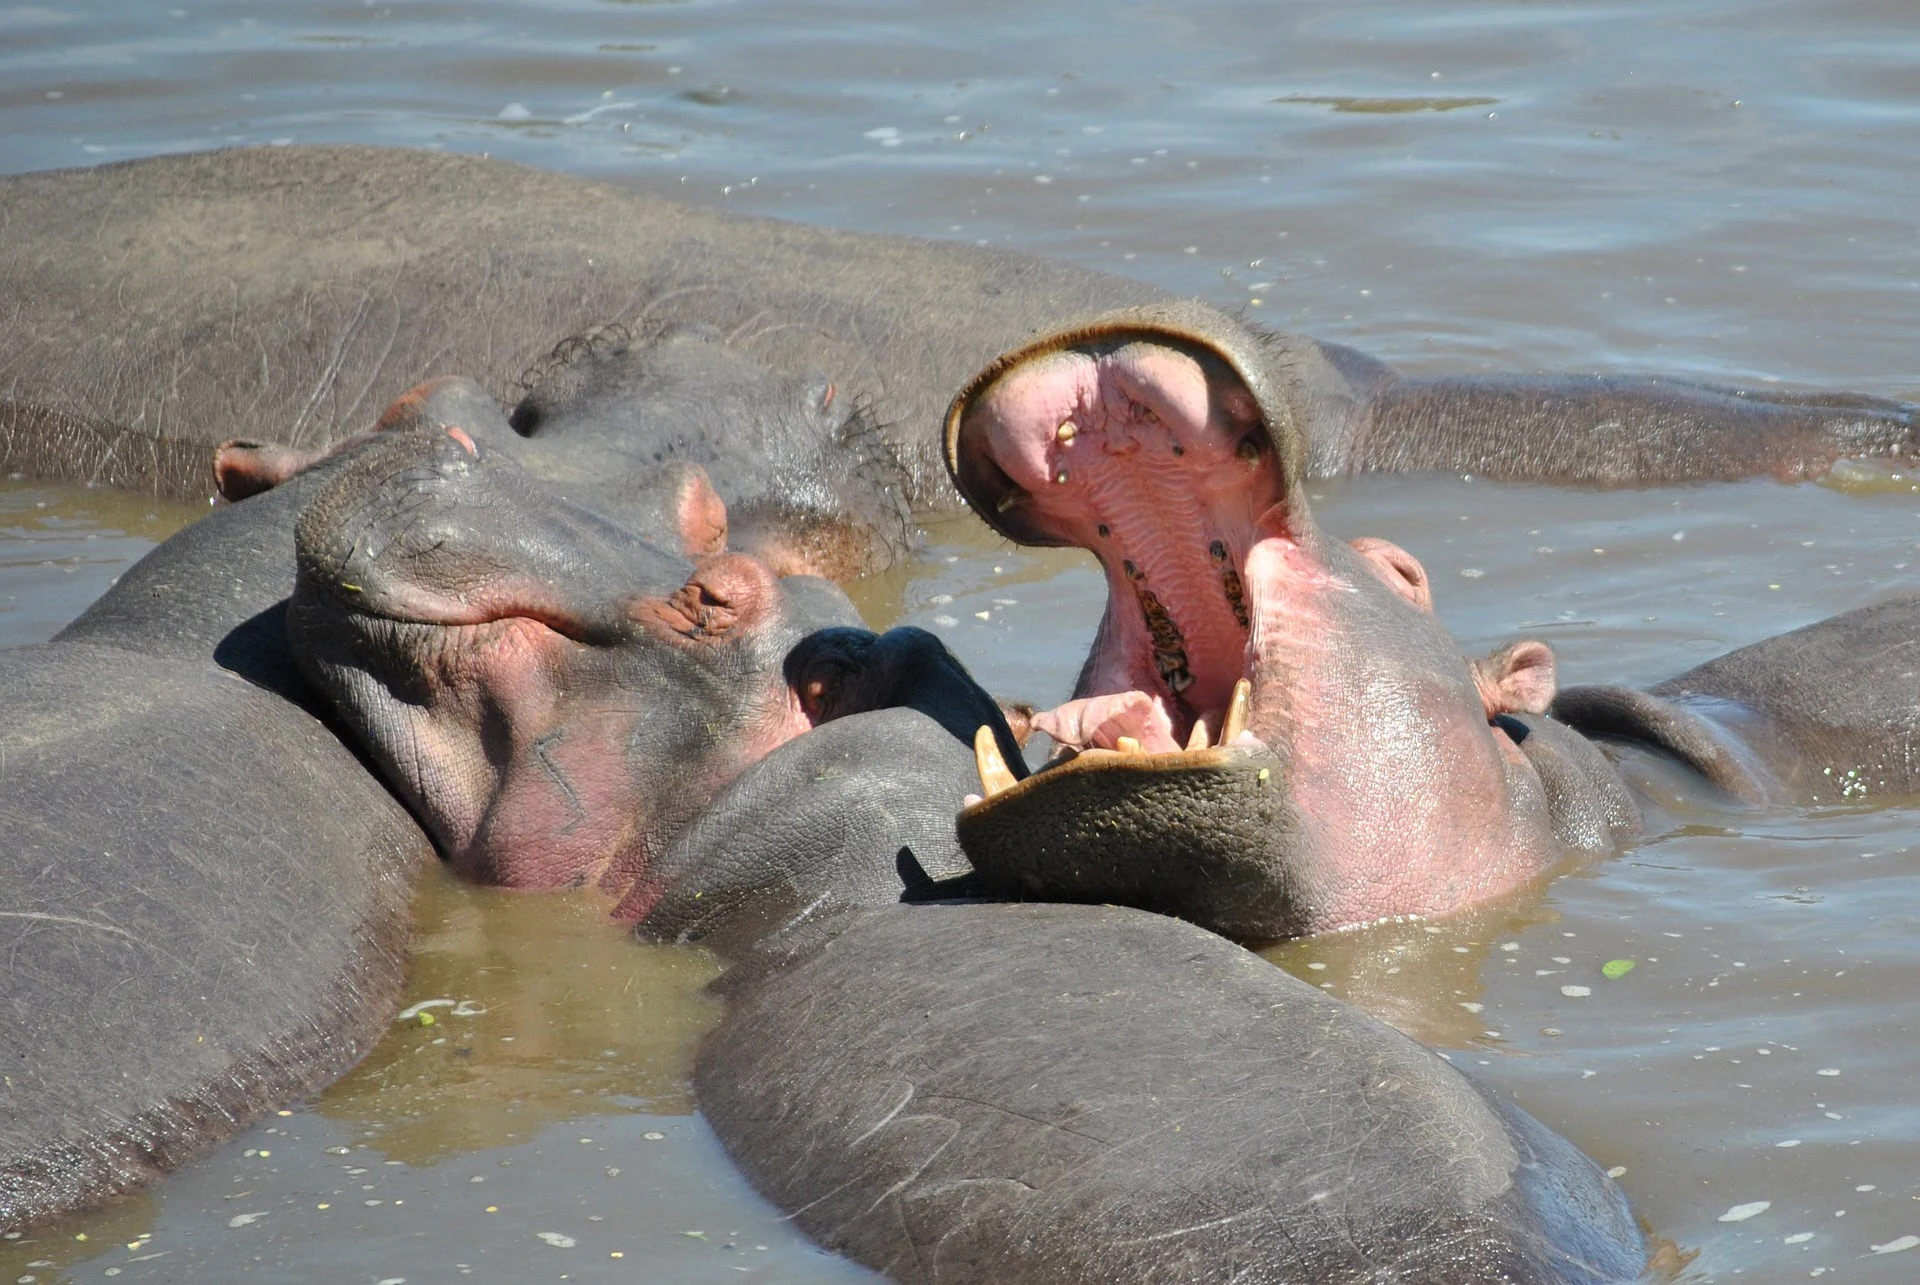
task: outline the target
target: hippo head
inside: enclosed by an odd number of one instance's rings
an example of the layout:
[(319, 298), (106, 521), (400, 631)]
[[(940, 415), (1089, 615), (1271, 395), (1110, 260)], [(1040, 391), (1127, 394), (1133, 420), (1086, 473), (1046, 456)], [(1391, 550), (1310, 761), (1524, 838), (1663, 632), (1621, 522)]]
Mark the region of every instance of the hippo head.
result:
[(902, 498), (903, 469), (859, 399), (842, 396), (826, 376), (770, 368), (709, 327), (680, 327), (642, 342), (619, 327), (562, 342), (544, 364), (524, 377), (529, 389), (507, 417), (520, 439), (510, 450), (529, 469), (583, 503), (620, 517), (632, 479), (650, 479), (665, 461), (684, 461), (700, 466), (714, 479), (730, 512), (733, 545), (754, 553), (783, 574), (814, 574), (841, 581), (885, 565), (904, 550), (910, 527)]
[(297, 657), (461, 872), (481, 881), (531, 889), (594, 884), (619, 897), (631, 890), (665, 837), (746, 767), (811, 725), (802, 702), (783, 675), (784, 658), (804, 634), (857, 621), (843, 594), (821, 580), (780, 578), (753, 556), (721, 552), (692, 560), (663, 550), (595, 514), (558, 499), (508, 459), (455, 426), (370, 435), (335, 464), (336, 474), (305, 511), (297, 526), (297, 580), (287, 619)]
[(1015, 784), (983, 753), (987, 797), (962, 813), (959, 834), (975, 866), (1030, 895), (1121, 901), (1183, 915), (1240, 937), (1279, 937), (1395, 916), (1437, 914), (1514, 887), (1545, 865), (1554, 847), (1547, 803), (1509, 714), (1544, 711), (1554, 691), (1551, 652), (1526, 641), (1470, 666), (1433, 612), (1425, 573), (1410, 555), (1383, 540), (1335, 541), (1316, 525), (1303, 492), (1307, 443), (1283, 383), (1246, 329), (1198, 304), (1128, 311), (1046, 337), (1001, 357), (955, 399), (947, 419), (947, 463), (963, 496), (997, 530), (1020, 543), (1084, 546), (1101, 562), (1110, 600), (1072, 701), (1034, 721), (1076, 756)]

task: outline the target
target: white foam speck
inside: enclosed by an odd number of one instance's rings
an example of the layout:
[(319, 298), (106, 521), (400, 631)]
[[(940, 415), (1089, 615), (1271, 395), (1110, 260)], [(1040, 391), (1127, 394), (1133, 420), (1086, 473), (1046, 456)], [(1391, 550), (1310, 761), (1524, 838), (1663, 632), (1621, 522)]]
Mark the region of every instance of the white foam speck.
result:
[(551, 1231), (543, 1231), (535, 1233), (538, 1238), (550, 1246), (558, 1248), (572, 1248), (577, 1244), (576, 1239), (563, 1233)]
[(1816, 1071), (1816, 1074), (1821, 1076), (1830, 1077), (1838, 1077), (1842, 1072), (1837, 1068), (1823, 1068)]
[(1784, 1238), (1784, 1243), (1789, 1245), (1803, 1243), (1810, 1240), (1814, 1237), (1815, 1233), (1809, 1232), (1801, 1232)]
[(1734, 1206), (1718, 1217), (1718, 1221), (1730, 1223), (1744, 1221), (1764, 1212), (1770, 1208), (1770, 1201), (1755, 1201)]
[(518, 121), (531, 119), (532, 113), (528, 107), (518, 102), (510, 102), (501, 108), (497, 115), (498, 119), (506, 121)]
[(1884, 1244), (1871, 1246), (1871, 1252), (1875, 1254), (1888, 1254), (1902, 1252), (1920, 1245), (1920, 1236), (1907, 1235)]
[(1572, 998), (1586, 997), (1592, 995), (1591, 987), (1570, 984), (1559, 987), (1561, 995)]

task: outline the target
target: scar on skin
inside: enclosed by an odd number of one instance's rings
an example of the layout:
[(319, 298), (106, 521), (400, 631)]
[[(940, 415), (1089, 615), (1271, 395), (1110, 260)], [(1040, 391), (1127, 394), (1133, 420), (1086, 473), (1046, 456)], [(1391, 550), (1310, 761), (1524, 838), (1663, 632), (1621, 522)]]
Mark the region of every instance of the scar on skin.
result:
[(119, 935), (129, 940), (137, 940), (132, 934), (116, 926), (76, 917), (65, 916), (40, 912), (22, 912), (0, 911), (0, 917), (7, 917), (66, 924), (90, 928)]

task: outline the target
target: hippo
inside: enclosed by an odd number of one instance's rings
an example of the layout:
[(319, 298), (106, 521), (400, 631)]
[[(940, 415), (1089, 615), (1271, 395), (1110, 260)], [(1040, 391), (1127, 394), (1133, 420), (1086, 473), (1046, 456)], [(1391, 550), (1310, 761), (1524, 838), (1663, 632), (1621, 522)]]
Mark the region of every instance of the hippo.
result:
[[(512, 411), (512, 426), (530, 442), (564, 445), (556, 479), (617, 501), (625, 474), (663, 454), (708, 468), (745, 528), (772, 499), (817, 520), (796, 552), (843, 568), (881, 564), (898, 551), (897, 507), (923, 513), (954, 507), (936, 436), (948, 395), (986, 361), (1066, 317), (1173, 302), (1154, 287), (1062, 263), (971, 245), (833, 231), (728, 215), (485, 158), (365, 146), (295, 146), (168, 156), (0, 179), (0, 286), (12, 302), (0, 362), (0, 469), (187, 495), (205, 492), (207, 450), (236, 437), (308, 452), (360, 431), (373, 413), (428, 376), (463, 371)], [(1242, 327), (1306, 440), (1299, 466), (1311, 477), (1374, 470), (1461, 470), (1488, 477), (1619, 484), (1749, 476), (1814, 477), (1843, 455), (1911, 453), (1917, 408), (1900, 400), (1642, 377), (1554, 375), (1409, 377), (1344, 346)], [(730, 393), (663, 401), (658, 385), (700, 370)], [(841, 513), (867, 508), (869, 532), (851, 543), (831, 529)]]
[[(1436, 916), (1519, 887), (1566, 857), (1612, 853), (1644, 831), (1644, 779), (1626, 745), (1674, 762), (1703, 793), (1755, 805), (1912, 793), (1918, 784), (1909, 751), (1920, 723), (1908, 652), (1920, 629), (1920, 599), (1906, 596), (1742, 649), (1644, 692), (1618, 687), (1557, 688), (1554, 655), (1543, 642), (1523, 639), (1469, 663), (1434, 614), (1429, 579), (1414, 556), (1383, 540), (1334, 541), (1317, 526), (1305, 497), (1308, 449), (1284, 385), (1258, 343), (1211, 311), (1176, 305), (1115, 313), (1038, 338), (991, 363), (952, 403), (945, 442), (956, 485), (995, 530), (1023, 544), (1079, 544), (1098, 557), (1110, 588), (1107, 609), (1072, 700), (1032, 719), (1063, 748), (1058, 765), (1016, 782), (989, 753), (982, 756), (982, 796), (959, 817), (958, 835), (979, 876), (1005, 895), (1114, 902), (1177, 914), (1241, 940), (1296, 936), (1398, 916)], [(1856, 680), (1836, 687), (1828, 678), (1842, 667)]]
[[(664, 845), (620, 904), (644, 937), (706, 944), (735, 962), (719, 984), (728, 1012), (701, 1052), (694, 1087), (703, 1111), (746, 1176), (823, 1245), (903, 1281), (1084, 1281), (1203, 1278), (1230, 1269), (1251, 1280), (1363, 1280), (1389, 1270), (1427, 1281), (1621, 1282), (1639, 1277), (1648, 1251), (1616, 1186), (1571, 1145), (1412, 1041), (1212, 933), (1142, 910), (952, 899), (967, 870), (952, 821), (978, 771), (967, 728), (998, 711), (934, 637), (918, 630), (839, 627), (808, 636), (789, 656), (788, 678), (817, 722), (747, 767)], [(517, 685), (503, 666), (451, 663), (482, 699), (448, 702), (455, 710), (513, 704)], [(427, 778), (462, 752), (445, 734), (417, 737), (425, 753), (403, 769)], [(523, 580), (511, 574), (497, 595), (484, 567), (458, 579), (504, 601)], [(402, 650), (440, 654), (462, 648), (405, 640)], [(590, 807), (619, 807), (617, 797), (579, 792)]]
[(234, 1134), (271, 1109), (313, 1093), (354, 1065), (384, 1031), (403, 988), (414, 879), (433, 857), (427, 835), (327, 725), (290, 665), (275, 607), (291, 581), (291, 520), (321, 475), (211, 515), (150, 553), (89, 610), (48, 643), (0, 652), (0, 889), (0, 984), (6, 1093), (0, 1096), (0, 1227), (12, 1229), (144, 1184)]
[[(0, 1226), (18, 1227), (141, 1185), (344, 1072), (372, 1046), (396, 1007), (405, 966), (411, 886), (436, 849), (472, 876), (530, 887), (620, 879), (610, 853), (639, 854), (699, 809), (697, 801), (793, 732), (879, 701), (907, 703), (927, 667), (895, 648), (892, 666), (866, 665), (872, 696), (855, 691), (847, 658), (866, 648), (835, 633), (858, 622), (848, 599), (825, 580), (778, 576), (750, 556), (725, 551), (727, 513), (698, 466), (671, 463), (627, 488), (636, 506), (658, 516), (666, 549), (540, 491), (503, 455), (481, 468), (475, 436), (515, 438), (493, 401), (454, 380), (400, 398), (375, 431), (320, 455), (233, 442), (217, 452), (215, 472), (239, 502), (222, 505), (148, 554), (48, 644), (0, 652), (0, 817), (12, 839), (0, 928), (6, 935), (12, 1061), (0, 1123)], [(446, 774), (403, 796), (437, 827), (430, 836), (374, 772), (328, 695), (367, 682), (354, 659), (416, 629), (375, 612), (469, 614), (466, 637), (488, 633), (487, 606), (503, 609), (490, 654), (511, 678), (511, 658), (563, 657), (544, 676), (590, 687), (590, 719), (540, 728), (517, 761), (489, 761), (503, 746), (486, 738), (476, 761), (504, 787), (499, 810), (462, 813), (474, 782)], [(382, 569), (378, 552), (432, 571), (454, 554), (425, 523), (438, 460), (470, 483), (454, 490), (478, 569), (499, 591), (490, 599), (455, 583), (443, 599)], [(644, 710), (655, 760), (644, 782), (606, 781), (579, 757)], [(366, 512), (384, 489), (400, 502), (388, 544), (367, 545)], [(670, 803), (646, 830), (634, 814), (635, 789)], [(944, 716), (957, 729), (998, 718), (990, 702)], [(352, 603), (323, 628), (315, 592)], [(586, 809), (625, 828), (617, 836), (580, 823)], [(562, 841), (514, 846), (549, 821)], [(357, 576), (352, 589), (325, 579), (326, 566)], [(295, 635), (319, 684), (295, 665)], [(824, 626), (811, 648), (792, 644)]]
[[(814, 576), (781, 576), (750, 555), (722, 551), (691, 560), (653, 545), (592, 511), (563, 501), (514, 462), (458, 428), (378, 434), (356, 448), (308, 504), (294, 528), (296, 574), (284, 621), (294, 658), (462, 876), (522, 890), (593, 886), (608, 895), (616, 920), (644, 921), (678, 890), (721, 908), (726, 853), (695, 861), (674, 839), (752, 766), (796, 737), (815, 745), (822, 726), (879, 708), (910, 710), (970, 744), (977, 726), (994, 729), (997, 753), (1018, 755), (1020, 746), (999, 712), (932, 635), (913, 629), (870, 638), (841, 590)], [(891, 753), (874, 738), (850, 753), (854, 762)], [(753, 792), (780, 806), (784, 790)]]
[[(1442, 1280), (1621, 1281), (1639, 1275), (1647, 1250), (1617, 1188), (1572, 1146), (1416, 1044), (1218, 936), (1145, 911), (955, 899), (971, 875), (953, 825), (985, 755), (1019, 766), (1018, 746), (999, 708), (932, 634), (906, 627), (878, 635), (805, 607), (806, 591), (832, 601), (825, 583), (749, 572), (729, 553), (687, 564), (564, 502), (472, 436), (428, 429), (359, 448), (300, 516), (288, 635), (299, 664), (465, 873), (526, 888), (595, 883), (642, 937), (708, 945), (735, 963), (721, 983), (729, 1013), (701, 1054), (695, 1093), (747, 1176), (824, 1244), (901, 1280), (1082, 1280), (1189, 1275), (1223, 1261), (1263, 1279), (1343, 1279), (1391, 1265)], [(943, 1068), (925, 1090), (926, 1107), (900, 1112), (927, 1068)], [(1144, 1151), (1140, 1140), (1165, 1134), (1181, 1145)], [(1032, 1026), (1008, 1025), (1007, 1009), (1033, 1011)]]
[(669, 861), (704, 873), (640, 925), (643, 934), (702, 941), (735, 961), (716, 984), (728, 1009), (700, 1052), (694, 1085), (701, 1109), (747, 1177), (820, 1243), (903, 1282), (1093, 1282), (1132, 1280), (1592, 1282), (1641, 1279), (1649, 1252), (1617, 1187), (1569, 1143), (1413, 1041), (1216, 934), (1162, 915), (1117, 907), (956, 899), (955, 801), (976, 782), (963, 722), (984, 700), (923, 643), (890, 634), (842, 649), (834, 664), (901, 670), (893, 656), (911, 656), (921, 703), (838, 718), (770, 753), (685, 830)]

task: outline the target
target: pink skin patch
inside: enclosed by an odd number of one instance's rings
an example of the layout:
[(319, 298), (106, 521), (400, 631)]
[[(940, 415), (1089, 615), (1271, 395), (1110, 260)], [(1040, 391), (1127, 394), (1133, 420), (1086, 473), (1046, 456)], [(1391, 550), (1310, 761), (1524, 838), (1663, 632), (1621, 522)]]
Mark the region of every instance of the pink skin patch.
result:
[[(457, 871), (476, 882), (527, 890), (595, 886), (620, 902), (614, 913), (625, 921), (641, 918), (665, 889), (647, 890), (645, 875), (658, 844), (744, 769), (813, 725), (776, 670), (763, 676), (765, 691), (738, 693), (745, 707), (719, 740), (672, 764), (634, 760), (634, 730), (645, 720), (676, 717), (672, 693), (654, 692), (619, 661), (620, 643), (588, 645), (583, 623), (556, 608), (553, 595), (537, 582), (499, 579), (465, 601), (414, 586), (381, 595), (378, 616), (423, 634), (406, 651), (413, 659), (409, 697), (383, 711), (383, 746)], [(736, 633), (764, 628), (779, 599), (771, 574), (751, 557), (723, 555), (701, 562), (687, 584), (666, 597), (634, 599), (627, 615), (655, 643), (693, 651), (736, 645)]]

